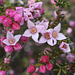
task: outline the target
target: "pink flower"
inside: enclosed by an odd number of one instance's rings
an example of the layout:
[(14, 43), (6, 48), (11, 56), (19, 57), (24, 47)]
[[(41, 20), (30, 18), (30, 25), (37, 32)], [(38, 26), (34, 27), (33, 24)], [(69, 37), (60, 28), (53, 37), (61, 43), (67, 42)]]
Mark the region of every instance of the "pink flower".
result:
[(10, 63), (10, 59), (8, 58), (4, 58), (4, 63), (10, 64), (8, 63)]
[(23, 25), (24, 23), (24, 17), (22, 17), (21, 22), (18, 24)]
[(41, 62), (44, 63), (49, 63), (49, 56), (45, 55), (44, 54), (41, 58)]
[(67, 31), (68, 34), (71, 34), (72, 32), (72, 28), (68, 28)]
[(64, 53), (69, 53), (71, 51), (69, 46), (70, 45), (64, 42), (62, 42), (59, 47)]
[(12, 8), (9, 12), (9, 17), (14, 18), (14, 16), (16, 13), (17, 12), (13, 9)]
[(29, 41), (29, 37), (21, 36), (20, 41), (23, 43), (27, 43)]
[(39, 31), (41, 33), (43, 33), (48, 27), (49, 22), (47, 22), (41, 21), (43, 22), (38, 22), (36, 23)]
[(29, 29), (28, 29), (24, 32), (23, 36), (27, 37), (31, 37), (32, 35), (32, 39), (36, 42), (38, 42), (38, 38), (39, 36), (38, 31), (38, 27), (34, 25), (34, 23), (29, 20), (28, 20), (27, 24)]
[(46, 64), (46, 69), (49, 71), (51, 71), (52, 67), (53, 69), (53, 64), (49, 63)]
[[(51, 0), (52, 5), (53, 4), (55, 4), (57, 3), (53, 0)], [(55, 0), (57, 1), (59, 0)]]
[(69, 24), (72, 28), (73, 27), (75, 26), (75, 21), (70, 21)]
[(37, 75), (39, 74), (35, 72), (31, 75)]
[(28, 74), (29, 73), (33, 73), (36, 69), (34, 65), (30, 65), (27, 69)]
[(38, 18), (41, 17), (40, 11), (38, 10), (34, 10), (34, 13), (33, 14), (34, 18)]
[(13, 47), (11, 46), (6, 46), (4, 48), (6, 53), (7, 52), (12, 52), (13, 51)]
[(40, 13), (43, 14), (45, 10), (44, 8), (41, 8)]
[(46, 71), (46, 66), (42, 65), (39, 67), (39, 70), (41, 73), (45, 73)]
[(7, 45), (15, 45), (19, 40), (21, 36), (22, 35), (15, 35), (14, 37), (12, 33), (8, 31), (7, 34), (7, 36), (5, 40), (3, 40), (3, 44), (4, 43)]
[(74, 55), (70, 53), (70, 54), (67, 55), (66, 58), (69, 62), (74, 62), (75, 58), (75, 56)]
[(29, 0), (28, 3), (28, 5), (35, 3), (36, 0)]
[(0, 42), (1, 40), (1, 46), (4, 47), (5, 45), (3, 42), (4, 39), (5, 41), (6, 37), (1, 37)]
[(2, 15), (4, 16), (0, 16), (0, 23), (4, 23), (3, 22), (6, 17), (7, 16)]
[(38, 3), (34, 3), (36, 9), (41, 9), (42, 8), (42, 4), (44, 3), (41, 2), (36, 2)]
[(16, 12), (19, 14), (23, 14), (24, 12), (24, 8), (22, 7), (16, 7)]
[(51, 29), (47, 29), (49, 30), (45, 30), (42, 34), (41, 39), (40, 37), (39, 43), (46, 43), (46, 42), (50, 45), (52, 46), (57, 43), (56, 42), (55, 40), (53, 45), (53, 43), (51, 37)]
[(17, 44), (13, 45), (14, 50), (17, 51), (23, 48), (22, 47), (19, 43), (15, 43)]
[(0, 0), (0, 4), (2, 4), (4, 1), (5, 0)]
[(6, 71), (0, 71), (0, 75), (6, 75)]
[(19, 23), (20, 23), (22, 19), (22, 15), (20, 14), (15, 14), (14, 16), (14, 20)]
[[(63, 40), (67, 38), (61, 33), (59, 33), (61, 28), (61, 24), (60, 23), (53, 29), (51, 29), (51, 40), (52, 38), (51, 42), (52, 44), (50, 45), (54, 46), (57, 42), (57, 40)], [(53, 41), (54, 41), (54, 42), (53, 43)]]
[(18, 23), (14, 22), (12, 25), (12, 29), (15, 30), (19, 30), (20, 29), (20, 25)]
[(27, 21), (31, 19), (33, 19), (32, 13), (30, 12), (26, 12), (28, 13), (24, 13), (24, 17), (25, 21)]
[(10, 27), (12, 24), (12, 19), (9, 18), (5, 18), (3, 22), (3, 23), (6, 27)]

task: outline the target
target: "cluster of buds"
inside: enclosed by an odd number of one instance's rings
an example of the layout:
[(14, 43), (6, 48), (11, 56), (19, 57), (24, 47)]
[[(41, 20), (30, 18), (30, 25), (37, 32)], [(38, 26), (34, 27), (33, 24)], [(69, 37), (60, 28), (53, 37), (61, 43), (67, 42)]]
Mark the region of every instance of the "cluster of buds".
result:
[[(53, 64), (49, 62), (49, 57), (50, 56), (44, 55), (42, 56), (40, 62), (41, 60), (41, 65), (39, 65), (39, 72), (44, 73), (47, 71), (45, 70), (50, 71), (51, 71), (52, 67), (53, 69)], [(27, 69), (28, 74), (29, 73), (31, 73), (35, 72), (36, 68), (34, 65), (30, 65)], [(43, 65), (44, 62), (45, 65)]]

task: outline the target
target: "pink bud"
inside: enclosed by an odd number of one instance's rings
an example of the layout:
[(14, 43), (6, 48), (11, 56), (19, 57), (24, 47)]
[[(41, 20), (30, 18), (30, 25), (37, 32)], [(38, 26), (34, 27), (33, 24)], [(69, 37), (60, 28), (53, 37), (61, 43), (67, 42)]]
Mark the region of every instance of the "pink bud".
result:
[(9, 17), (13, 18), (16, 13), (17, 12), (13, 9), (11, 9), (9, 13)]
[(14, 19), (16, 22), (20, 23), (22, 19), (22, 15), (20, 14), (15, 14)]
[(10, 59), (8, 58), (4, 58), (4, 63), (8, 63), (9, 64), (10, 63)]
[(4, 19), (3, 23), (6, 27), (10, 27), (12, 23), (12, 20), (9, 18), (5, 18), (5, 21)]
[(20, 29), (20, 25), (18, 23), (14, 22), (12, 25), (12, 29), (15, 30), (19, 30)]
[(12, 46), (6, 46), (4, 47), (5, 51), (6, 52), (12, 52), (13, 50)]
[(43, 14), (45, 10), (44, 8), (41, 8), (40, 13)]
[(6, 75), (6, 71), (0, 71), (0, 75)]
[(0, 0), (0, 4), (2, 4), (4, 1), (5, 0)]
[(53, 64), (49, 63), (46, 64), (46, 69), (49, 71), (53, 68)]
[(41, 73), (45, 73), (46, 71), (46, 66), (42, 65), (39, 67), (39, 70)]
[(45, 55), (44, 54), (41, 58), (41, 62), (44, 63), (48, 63), (49, 61), (49, 56)]
[(6, 15), (7, 16), (8, 16), (11, 9), (6, 9), (5, 13)]
[(29, 73), (33, 73), (36, 69), (34, 65), (30, 65), (27, 69), (28, 74)]
[(21, 36), (21, 39), (20, 39), (22, 43), (27, 43), (29, 41), (29, 37)]
[(0, 23), (4, 23), (3, 22), (6, 17), (7, 16), (2, 15), (4, 16), (0, 16)]
[(31, 75), (37, 75), (39, 74), (35, 72)]
[(1, 40), (1, 47), (4, 47), (5, 45), (2, 41), (7, 38), (5, 37), (1, 37), (0, 42)]
[(23, 48), (22, 47), (19, 43), (15, 43), (17, 44), (13, 46), (14, 50), (17, 51)]

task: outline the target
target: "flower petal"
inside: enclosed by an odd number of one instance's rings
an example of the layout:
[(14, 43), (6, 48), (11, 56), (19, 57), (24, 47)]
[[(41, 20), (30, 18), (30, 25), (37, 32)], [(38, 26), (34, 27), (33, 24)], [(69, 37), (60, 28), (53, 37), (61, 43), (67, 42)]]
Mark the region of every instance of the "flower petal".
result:
[(56, 39), (51, 39), (47, 41), (48, 44), (52, 46), (56, 45), (57, 41)]
[(13, 38), (13, 34), (11, 32), (7, 31), (7, 39)]
[(39, 43), (46, 43), (46, 39), (42, 36), (39, 41)]
[(1, 42), (5, 43), (3, 44), (10, 45), (8, 41), (8, 39), (6, 39)]
[(37, 33), (32, 35), (32, 39), (36, 42), (38, 42), (38, 40), (39, 34)]
[(61, 23), (60, 23), (53, 29), (57, 32), (60, 32), (61, 27)]
[(13, 44), (16, 44), (19, 40), (21, 36), (22, 35), (17, 35), (13, 38), (15, 39), (15, 43)]
[(29, 37), (33, 34), (31, 34), (29, 29), (28, 29), (24, 32), (23, 36), (28, 37)]
[(57, 41), (58, 40), (62, 40), (67, 38), (62, 34), (62, 33), (58, 33)]
[(35, 26), (33, 22), (29, 20), (27, 22), (28, 28), (31, 28)]

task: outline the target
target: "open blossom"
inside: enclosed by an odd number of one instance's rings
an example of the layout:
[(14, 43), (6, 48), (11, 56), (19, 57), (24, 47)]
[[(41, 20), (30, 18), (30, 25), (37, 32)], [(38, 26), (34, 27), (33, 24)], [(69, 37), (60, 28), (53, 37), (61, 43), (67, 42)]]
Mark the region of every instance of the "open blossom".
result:
[(36, 23), (40, 33), (43, 33), (48, 27), (49, 22), (45, 22), (43, 21), (41, 22), (37, 21)]
[(5, 41), (4, 39), (3, 42), (4, 43), (7, 45), (15, 45), (19, 40), (21, 36), (22, 35), (15, 35), (14, 37), (12, 33), (8, 31), (7, 34)]
[(38, 38), (39, 36), (38, 31), (39, 33), (38, 28), (38, 27), (34, 25), (34, 23), (29, 20), (28, 20), (27, 24), (29, 29), (28, 29), (24, 32), (23, 36), (27, 37), (31, 37), (32, 35), (32, 39), (36, 42), (38, 42)]
[(35, 19), (36, 18), (41, 17), (40, 11), (38, 10), (34, 10), (34, 11), (33, 15)]
[(67, 55), (66, 58), (69, 62), (74, 62), (75, 58), (75, 56), (74, 55), (70, 53), (70, 54)]
[(64, 42), (62, 42), (59, 47), (64, 53), (69, 53), (71, 51), (69, 46), (70, 45)]
[(6, 71), (0, 71), (0, 75), (6, 75)]
[(33, 16), (31, 12), (26, 12), (25, 14), (24, 12), (24, 17), (25, 21), (27, 21), (34, 18), (33, 17)]
[(52, 46), (56, 44), (57, 42), (57, 40), (63, 40), (67, 38), (61, 33), (59, 33), (61, 28), (61, 24), (60, 23), (53, 29), (51, 29), (51, 37), (52, 41), (50, 42), (52, 42)]

